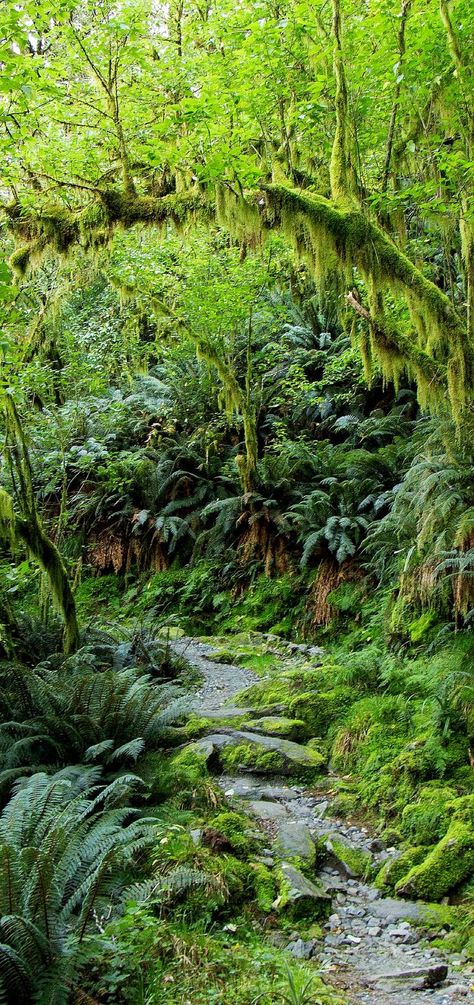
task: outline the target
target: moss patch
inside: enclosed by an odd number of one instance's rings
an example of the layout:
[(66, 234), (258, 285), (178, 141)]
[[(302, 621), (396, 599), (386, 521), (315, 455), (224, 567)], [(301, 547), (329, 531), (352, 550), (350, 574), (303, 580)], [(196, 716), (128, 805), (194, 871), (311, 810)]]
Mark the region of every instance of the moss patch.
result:
[(427, 853), (426, 847), (414, 847), (405, 850), (401, 855), (386, 862), (384, 864), (375, 877), (374, 884), (378, 889), (390, 892), (394, 892), (397, 883), (416, 865), (423, 861)]
[(447, 833), (424, 860), (421, 864), (414, 866), (396, 885), (396, 892), (400, 895), (435, 901), (441, 898), (456, 888), (474, 872), (474, 830), (471, 825), (457, 821), (452, 824)]

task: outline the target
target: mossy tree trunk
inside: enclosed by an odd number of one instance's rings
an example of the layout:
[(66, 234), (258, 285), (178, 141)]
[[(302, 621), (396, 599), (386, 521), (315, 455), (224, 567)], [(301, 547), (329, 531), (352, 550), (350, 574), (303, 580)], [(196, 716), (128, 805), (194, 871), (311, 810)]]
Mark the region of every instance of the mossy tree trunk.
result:
[(17, 512), (13, 498), (4, 489), (0, 487), (0, 534), (9, 540), (13, 547), (23, 544), (28, 552), (46, 574), (50, 587), (53, 600), (64, 621), (64, 650), (67, 655), (77, 650), (79, 642), (79, 632), (75, 602), (65, 565), (58, 549), (45, 532), (36, 504), (34, 493), (31, 467), (26, 441), (17, 410), (11, 395), (7, 394), (4, 398), (3, 407), (5, 418), (7, 438), (7, 458), (10, 468), (15, 489)]

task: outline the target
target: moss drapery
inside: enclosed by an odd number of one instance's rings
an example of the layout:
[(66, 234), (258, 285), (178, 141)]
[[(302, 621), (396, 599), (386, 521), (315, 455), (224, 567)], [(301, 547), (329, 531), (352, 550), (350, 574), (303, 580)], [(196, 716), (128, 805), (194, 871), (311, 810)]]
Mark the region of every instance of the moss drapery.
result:
[[(22, 267), (27, 265), (29, 248), (35, 255), (51, 246), (56, 252), (66, 253), (74, 242), (93, 247), (97, 233), (111, 234), (116, 226), (130, 227), (138, 223), (155, 226), (169, 222), (179, 226), (199, 216), (214, 218), (237, 239), (247, 243), (263, 241), (269, 229), (280, 229), (290, 238), (298, 254), (306, 259), (317, 281), (322, 284), (327, 274), (335, 269), (341, 270), (352, 286), (352, 268), (359, 270), (372, 294), (370, 313), (374, 322), (370, 329), (373, 351), (387, 380), (404, 370), (417, 381), (422, 406), (437, 410), (443, 395), (448, 396), (451, 412), (458, 425), (473, 383), (472, 349), (465, 322), (454, 308), (448, 296), (437, 286), (401, 251), (387, 234), (354, 202), (340, 205), (318, 194), (281, 185), (268, 184), (257, 191), (241, 196), (228, 187), (219, 187), (216, 199), (197, 190), (160, 197), (135, 195), (114, 190), (101, 193), (97, 203), (80, 213), (67, 213), (63, 207), (35, 213), (25, 211), (18, 204), (7, 208), (11, 230), (24, 242), (16, 256), (20, 255)], [(401, 297), (405, 302), (409, 327), (415, 336), (393, 333), (389, 341), (381, 333), (387, 329), (384, 319), (376, 313), (385, 293)]]

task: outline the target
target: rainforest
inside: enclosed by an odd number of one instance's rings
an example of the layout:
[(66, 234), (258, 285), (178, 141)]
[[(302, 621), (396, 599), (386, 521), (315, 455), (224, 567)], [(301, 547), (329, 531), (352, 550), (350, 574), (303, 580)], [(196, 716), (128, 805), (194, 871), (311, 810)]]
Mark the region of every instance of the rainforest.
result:
[(0, 5), (0, 1003), (15, 1005), (454, 1005), (474, 998), (474, 7), (468, 0), (5, 0)]

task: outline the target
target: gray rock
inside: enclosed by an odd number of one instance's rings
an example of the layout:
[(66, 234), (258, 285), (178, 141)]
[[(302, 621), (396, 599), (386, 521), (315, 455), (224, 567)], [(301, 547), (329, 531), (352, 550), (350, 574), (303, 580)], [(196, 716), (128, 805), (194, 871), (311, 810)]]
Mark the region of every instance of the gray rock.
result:
[(311, 958), (317, 945), (316, 940), (313, 939), (305, 941), (299, 937), (298, 939), (289, 943), (285, 948), (296, 959), (306, 960)]
[(288, 814), (284, 806), (278, 803), (262, 800), (253, 799), (248, 801), (248, 810), (257, 817), (264, 820), (275, 821), (288, 820)]
[(383, 981), (411, 981), (415, 978), (420, 978), (423, 983), (423, 988), (434, 988), (446, 979), (448, 971), (447, 965), (443, 963), (439, 963), (400, 970), (396, 970), (366, 977), (367, 982), (376, 983)]
[(292, 788), (283, 785), (281, 786), (261, 786), (259, 796), (260, 799), (276, 800), (293, 800), (298, 798), (298, 793)]
[(306, 878), (296, 867), (289, 863), (283, 862), (280, 869), (280, 893), (273, 905), (275, 909), (288, 911), (294, 917), (308, 916), (318, 912), (321, 901), (330, 899), (322, 883), (318, 882), (313, 882)]
[(338, 935), (330, 934), (325, 937), (325, 945), (332, 947), (337, 947), (341, 946), (344, 942), (345, 936), (341, 934)]
[(405, 919), (422, 920), (424, 915), (423, 907), (416, 903), (408, 901), (400, 901), (393, 898), (381, 898), (371, 903), (371, 915), (379, 919), (386, 919), (391, 922)]
[(367, 930), (368, 936), (376, 938), (380, 936), (382, 932), (382, 929), (378, 926), (369, 926)]
[(220, 706), (213, 708), (206, 708), (203, 713), (205, 718), (219, 721), (220, 720), (227, 720), (235, 718), (240, 718), (241, 720), (244, 716), (254, 714), (254, 710), (250, 708), (220, 705)]
[(202, 838), (203, 832), (202, 828), (195, 828), (190, 830), (190, 835), (194, 845), (196, 846), (200, 846), (202, 842)]
[(297, 858), (311, 866), (315, 865), (316, 859), (316, 847), (308, 827), (303, 823), (291, 819), (280, 826), (274, 843), (274, 851), (284, 859)]

